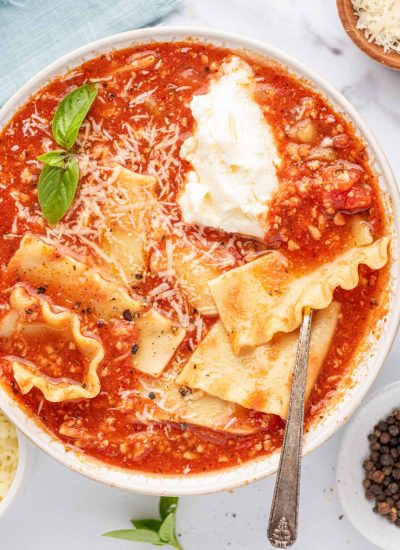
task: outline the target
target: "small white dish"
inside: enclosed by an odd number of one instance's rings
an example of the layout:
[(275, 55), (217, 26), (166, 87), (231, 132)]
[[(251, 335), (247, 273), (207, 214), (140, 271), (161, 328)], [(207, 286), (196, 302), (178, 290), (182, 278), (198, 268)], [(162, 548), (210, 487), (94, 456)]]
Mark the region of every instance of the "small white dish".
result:
[(384, 550), (400, 550), (400, 528), (392, 524), (388, 520), (373, 512), (373, 503), (365, 498), (362, 483), (364, 478), (363, 461), (370, 455), (369, 444), (367, 437), (377, 423), (389, 415), (394, 408), (400, 407), (400, 382), (396, 382), (377, 390), (361, 407), (346, 430), (339, 451), (337, 467), (337, 481), (339, 497), (346, 516), (356, 529), (369, 541)]
[(13, 481), (8, 492), (5, 497), (0, 503), (0, 520), (4, 513), (11, 508), (11, 507), (15, 502), (29, 474), (30, 468), (33, 462), (35, 449), (34, 448), (23, 434), (17, 430), (18, 446), (18, 460), (17, 467)]

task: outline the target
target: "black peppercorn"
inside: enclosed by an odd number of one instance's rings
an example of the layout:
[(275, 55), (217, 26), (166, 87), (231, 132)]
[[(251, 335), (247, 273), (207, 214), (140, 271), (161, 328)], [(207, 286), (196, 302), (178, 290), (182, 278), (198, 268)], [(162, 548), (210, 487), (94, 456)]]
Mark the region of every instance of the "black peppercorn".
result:
[(380, 442), (385, 445), (390, 442), (390, 434), (386, 432), (387, 433), (382, 433), (382, 435), (380, 437)]
[(125, 321), (131, 322), (132, 320), (132, 312), (131, 314), (130, 310), (127, 309), (123, 311), (123, 317)]
[(380, 502), (377, 506), (377, 510), (379, 514), (384, 515), (386, 515), (390, 513), (391, 509), (390, 504), (387, 502)]
[(393, 465), (394, 462), (392, 457), (388, 454), (383, 454), (380, 459), (382, 465), (385, 466), (389, 466)]
[(370, 489), (371, 493), (375, 495), (380, 495), (378, 494), (382, 493), (382, 488), (377, 484), (375, 483), (371, 485)]
[(139, 349), (139, 345), (137, 344), (133, 344), (131, 348), (131, 352), (134, 356), (138, 351)]
[(388, 429), (390, 435), (394, 437), (399, 435), (400, 433), (400, 429), (398, 425), (394, 424), (392, 425), (390, 425)]
[(379, 452), (375, 451), (372, 451), (370, 455), (370, 459), (371, 459), (373, 463), (377, 463), (379, 460), (380, 456)]
[[(370, 460), (365, 460), (363, 463), (363, 467), (366, 471), (370, 471), (373, 470), (374, 466), (374, 463)], [(400, 469), (399, 472), (400, 474)]]
[(395, 482), (393, 482), (389, 484), (387, 488), (387, 493), (391, 495), (396, 494), (399, 489), (399, 484)]
[(385, 475), (382, 470), (377, 470), (372, 473), (371, 481), (373, 481), (381, 485), (385, 477)]

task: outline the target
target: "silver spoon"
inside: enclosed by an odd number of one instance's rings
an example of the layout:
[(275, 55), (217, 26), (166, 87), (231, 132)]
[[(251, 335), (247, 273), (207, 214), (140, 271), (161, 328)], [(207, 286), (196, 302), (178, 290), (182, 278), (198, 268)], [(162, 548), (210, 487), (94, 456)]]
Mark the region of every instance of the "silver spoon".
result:
[(275, 486), (267, 533), (269, 540), (274, 547), (281, 548), (288, 548), (296, 541), (297, 533), (299, 497), (303, 427), (305, 393), (312, 317), (312, 308), (306, 307), (303, 311), (303, 316), (298, 343), (290, 397), (288, 413), (278, 471)]

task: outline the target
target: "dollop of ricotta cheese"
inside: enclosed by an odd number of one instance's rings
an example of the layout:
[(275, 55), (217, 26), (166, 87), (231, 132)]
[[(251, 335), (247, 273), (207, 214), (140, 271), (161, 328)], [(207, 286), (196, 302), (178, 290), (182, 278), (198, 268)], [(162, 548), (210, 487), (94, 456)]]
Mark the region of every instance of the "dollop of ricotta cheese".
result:
[(270, 127), (264, 118), (262, 110), (254, 98), (254, 75), (250, 66), (236, 55), (223, 63), (219, 75), (211, 84), (207, 94), (193, 96), (190, 107), (196, 123), (194, 134), (183, 142), (180, 153), (181, 157), (191, 163), (193, 169), (189, 171), (184, 189), (178, 200), (181, 208), (183, 220), (187, 223), (202, 225), (261, 238), (265, 235), (265, 215), (268, 209), (268, 202), (278, 185), (276, 167), (280, 162)]

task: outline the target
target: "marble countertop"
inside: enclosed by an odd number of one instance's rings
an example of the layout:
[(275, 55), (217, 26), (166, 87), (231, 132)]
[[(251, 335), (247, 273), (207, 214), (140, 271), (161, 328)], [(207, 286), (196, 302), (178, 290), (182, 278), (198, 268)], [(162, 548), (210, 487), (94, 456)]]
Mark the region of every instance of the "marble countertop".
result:
[[(236, 32), (262, 40), (291, 54), (321, 74), (346, 96), (361, 113), (382, 145), (396, 174), (400, 172), (399, 138), (397, 126), (400, 122), (400, 74), (380, 66), (362, 54), (348, 38), (340, 23), (333, 0), (183, 0), (180, 8), (162, 21), (161, 25), (194, 25)], [(49, 550), (55, 547), (59, 550), (127, 550), (153, 548), (147, 545), (101, 538), (100, 534), (108, 530), (129, 527), (129, 519), (133, 517), (150, 517), (157, 513), (157, 498), (127, 494), (93, 482), (72, 473), (37, 450), (33, 472), (17, 505), (8, 511), (0, 523), (0, 547), (9, 550)], [(262, 550), (269, 547), (266, 538), (266, 528), (274, 480), (268, 479), (229, 493), (182, 499), (179, 512), (178, 530), (184, 550), (224, 549), (231, 550)], [(302, 487), (299, 537), (294, 549), (311, 550), (322, 548), (326, 550), (371, 550), (375, 548), (361, 537), (344, 517), (338, 498), (335, 480), (335, 467), (342, 431), (303, 461)], [(399, 379), (400, 342), (398, 338), (374, 387), (379, 387)]]

